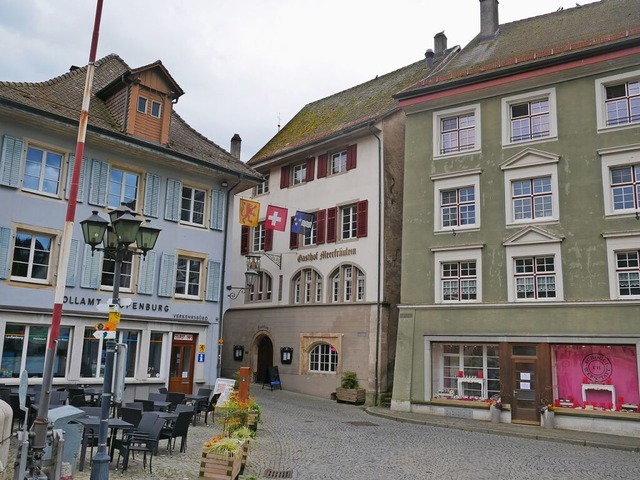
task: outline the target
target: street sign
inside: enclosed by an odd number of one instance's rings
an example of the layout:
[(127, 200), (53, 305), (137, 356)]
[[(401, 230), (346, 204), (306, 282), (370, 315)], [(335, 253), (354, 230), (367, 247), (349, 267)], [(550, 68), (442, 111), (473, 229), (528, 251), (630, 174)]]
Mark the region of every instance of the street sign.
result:
[(218, 341), (219, 346), (220, 345), (223, 345), (224, 341), (221, 337)]
[(199, 344), (198, 347), (198, 353), (205, 353), (206, 351), (206, 344)]
[(197, 361), (198, 363), (202, 363), (205, 362), (205, 355), (204, 353), (201, 353), (197, 354)]
[(106, 313), (109, 311), (109, 305), (105, 303), (100, 303), (96, 304), (96, 309), (101, 312)]
[(109, 323), (118, 324), (120, 323), (120, 316), (121, 316), (120, 312), (114, 311), (116, 312), (109, 312), (108, 319)]

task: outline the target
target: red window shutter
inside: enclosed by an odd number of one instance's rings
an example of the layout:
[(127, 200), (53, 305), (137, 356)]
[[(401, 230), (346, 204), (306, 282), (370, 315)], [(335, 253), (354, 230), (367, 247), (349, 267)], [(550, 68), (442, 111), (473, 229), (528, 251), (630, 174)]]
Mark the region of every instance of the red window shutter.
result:
[(326, 239), (327, 243), (336, 242), (336, 232), (337, 210), (336, 206), (331, 208), (327, 209), (327, 218)]
[(264, 250), (267, 251), (271, 251), (273, 248), (273, 230), (271, 229), (265, 229), (265, 245)]
[(307, 159), (306, 166), (306, 177), (305, 181), (308, 182), (313, 181), (314, 179), (315, 162), (315, 158), (314, 157)]
[(320, 245), (325, 243), (326, 227), (326, 210), (322, 209), (324, 210), (319, 210), (316, 214), (316, 245)]
[(245, 255), (249, 253), (249, 239), (250, 229), (247, 225), (242, 225), (241, 228), (241, 238), (240, 251), (241, 255)]
[(280, 188), (282, 189), (287, 188), (289, 187), (290, 167), (290, 166), (286, 165), (288, 166), (283, 166), (281, 169)]
[[(289, 248), (292, 249), (296, 249), (298, 248), (299, 234), (290, 231), (290, 241)], [(291, 216), (291, 225), (292, 227), (295, 219), (295, 216)]]
[(357, 203), (357, 210), (356, 208), (357, 215), (356, 219), (357, 223), (356, 229), (358, 238), (367, 236), (368, 226), (368, 200), (364, 200)]
[(355, 144), (347, 147), (347, 159), (346, 166), (347, 170), (350, 170), (356, 168), (357, 162), (357, 144)]
[(323, 178), (327, 176), (328, 166), (328, 154), (323, 154), (318, 156), (318, 168), (317, 177), (319, 178)]

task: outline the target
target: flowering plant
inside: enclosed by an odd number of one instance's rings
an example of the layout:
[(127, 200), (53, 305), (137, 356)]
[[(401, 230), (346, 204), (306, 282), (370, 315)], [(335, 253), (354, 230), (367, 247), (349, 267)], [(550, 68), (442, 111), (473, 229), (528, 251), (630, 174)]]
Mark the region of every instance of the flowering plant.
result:
[(552, 412), (556, 410), (556, 407), (551, 403), (546, 403), (548, 404), (543, 403), (538, 407), (538, 411), (541, 415), (542, 414), (547, 411), (551, 411)]
[(218, 455), (233, 455), (238, 453), (241, 448), (241, 444), (240, 440), (234, 438), (230, 438), (220, 435), (215, 435), (203, 443), (203, 446), (206, 451)]
[(491, 407), (492, 406), (498, 410), (502, 410), (503, 406), (502, 402), (501, 401), (501, 397), (500, 397), (496, 395), (490, 398), (487, 404), (487, 406)]

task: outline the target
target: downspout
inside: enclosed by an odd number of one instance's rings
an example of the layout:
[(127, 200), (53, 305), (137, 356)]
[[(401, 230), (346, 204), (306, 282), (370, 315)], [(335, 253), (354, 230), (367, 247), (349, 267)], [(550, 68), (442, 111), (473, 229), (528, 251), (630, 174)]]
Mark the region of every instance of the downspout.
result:
[(228, 228), (230, 212), (229, 210), (230, 203), (230, 199), (232, 192), (241, 182), (239, 181), (234, 185), (227, 189), (226, 204), (227, 214), (225, 217), (224, 233), (222, 262), (221, 271), (221, 283), (219, 297), (219, 321), (218, 344), (218, 353), (216, 374), (216, 378), (220, 378), (221, 372), (221, 364), (223, 344), (220, 343), (223, 338), (223, 330), (224, 298), (225, 291), (224, 286), (224, 281), (226, 273), (227, 251), (229, 231)]
[(368, 125), (369, 132), (377, 139), (378, 145), (378, 231), (377, 254), (377, 293), (376, 304), (377, 308), (376, 317), (376, 338), (375, 361), (374, 390), (374, 405), (378, 406), (379, 386), (379, 364), (380, 342), (381, 308), (381, 256), (382, 250), (381, 246), (382, 230), (382, 184), (383, 180), (382, 169), (382, 160), (381, 139), (372, 128), (373, 122)]

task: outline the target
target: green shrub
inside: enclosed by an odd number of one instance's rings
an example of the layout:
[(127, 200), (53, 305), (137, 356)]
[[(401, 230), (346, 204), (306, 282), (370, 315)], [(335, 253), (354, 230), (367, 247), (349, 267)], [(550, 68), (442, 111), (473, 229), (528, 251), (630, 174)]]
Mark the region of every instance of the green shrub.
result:
[(341, 388), (346, 389), (355, 389), (359, 388), (359, 384), (356, 373), (352, 371), (343, 371), (341, 379)]

